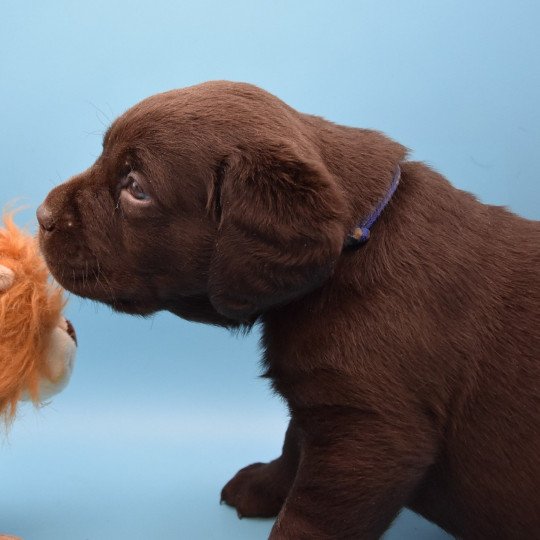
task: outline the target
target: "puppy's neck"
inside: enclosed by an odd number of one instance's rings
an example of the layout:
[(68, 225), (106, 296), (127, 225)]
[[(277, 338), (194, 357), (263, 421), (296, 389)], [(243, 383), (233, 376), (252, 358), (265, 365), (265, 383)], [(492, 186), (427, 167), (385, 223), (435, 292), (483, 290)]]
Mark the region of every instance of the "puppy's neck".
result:
[(370, 215), (387, 193), (398, 166), (406, 157), (407, 149), (379, 132), (336, 125), (317, 117), (305, 116), (304, 120), (309, 124), (316, 145), (327, 168), (338, 184), (347, 202), (346, 218), (348, 228), (351, 229)]
[(407, 211), (411, 179), (406, 161), (407, 149), (378, 132), (335, 125), (317, 117), (306, 116), (304, 120), (310, 127), (312, 141), (343, 194), (346, 202), (346, 230), (350, 231), (369, 217), (387, 196), (399, 167), (403, 165), (402, 181), (388, 204), (381, 213), (373, 227), (368, 241), (355, 250), (344, 250), (336, 261), (333, 274), (325, 284), (293, 302), (264, 314), (261, 319), (270, 334), (276, 328), (283, 332), (281, 320), (302, 321), (324, 316), (328, 309), (341, 311), (355, 299), (362, 298), (393, 272), (390, 259), (394, 241), (391, 237), (399, 229), (400, 215)]

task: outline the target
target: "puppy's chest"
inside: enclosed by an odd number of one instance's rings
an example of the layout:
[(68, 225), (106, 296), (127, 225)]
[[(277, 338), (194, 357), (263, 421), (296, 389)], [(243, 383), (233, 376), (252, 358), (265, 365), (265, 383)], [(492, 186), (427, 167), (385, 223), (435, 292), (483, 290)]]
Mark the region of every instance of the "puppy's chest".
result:
[(301, 327), (275, 325), (264, 329), (262, 342), (263, 350), (264, 376), (270, 379), (274, 389), (285, 398), (292, 409), (317, 406), (369, 407), (374, 395), (382, 394), (373, 390), (378, 386), (387, 388), (397, 382), (394, 375), (386, 371), (383, 365), (372, 365), (373, 356), (368, 348), (357, 340), (348, 340), (347, 336), (322, 328), (317, 329), (311, 328), (309, 332), (302, 331)]
[(357, 408), (364, 410), (386, 409), (396, 395), (403, 402), (423, 400), (431, 401), (433, 388), (447, 387), (447, 376), (449, 368), (441, 364), (437, 349), (430, 340), (429, 347), (415, 336), (411, 327), (406, 333), (403, 325), (397, 325), (372, 317), (364, 317), (360, 321), (342, 309), (326, 313), (322, 316), (293, 317), (268, 319), (263, 327), (263, 358), (266, 376), (271, 380), (273, 388), (286, 399), (291, 409), (323, 406)]

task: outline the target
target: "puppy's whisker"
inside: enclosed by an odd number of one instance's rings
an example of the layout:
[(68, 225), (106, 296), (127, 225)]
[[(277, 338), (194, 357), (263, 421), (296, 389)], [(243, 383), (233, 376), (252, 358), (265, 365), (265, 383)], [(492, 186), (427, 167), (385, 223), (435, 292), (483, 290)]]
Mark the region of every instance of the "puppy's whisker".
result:
[(93, 107), (96, 111), (96, 117), (103, 127), (107, 127), (111, 122), (111, 120), (105, 112), (92, 102), (91, 101), (87, 101), (87, 103)]
[(111, 106), (110, 103), (106, 102), (105, 105), (108, 107), (111, 117), (115, 117), (116, 115), (114, 111), (113, 111)]
[(107, 284), (108, 290), (105, 288), (103, 284), (102, 285), (104, 291), (109, 293), (110, 297), (115, 301), (116, 301), (116, 297), (113, 290), (112, 285), (111, 285), (109, 280), (105, 274), (103, 272), (101, 268), (98, 260), (96, 260), (97, 264), (98, 274), (99, 275), (103, 278), (106, 284)]
[(105, 281), (105, 284), (100, 278), (99, 272), (96, 276), (96, 280), (97, 282), (104, 292), (110, 296), (113, 296), (112, 288), (107, 280), (106, 276), (102, 275)]
[(84, 132), (87, 137), (94, 136), (102, 136), (104, 132), (96, 130), (94, 131), (84, 131)]

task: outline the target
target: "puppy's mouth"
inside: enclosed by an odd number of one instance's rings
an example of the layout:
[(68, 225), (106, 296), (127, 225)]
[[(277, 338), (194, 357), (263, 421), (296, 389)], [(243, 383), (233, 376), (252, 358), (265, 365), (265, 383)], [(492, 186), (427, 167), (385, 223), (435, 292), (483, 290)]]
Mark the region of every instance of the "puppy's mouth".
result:
[[(58, 261), (49, 257), (46, 251), (44, 253), (47, 265), (54, 279), (66, 290), (76, 295), (101, 300), (102, 295), (107, 294), (107, 280), (100, 269), (87, 265), (80, 267), (71, 266), (64, 261)], [(93, 298), (96, 296), (100, 296), (100, 298)], [(111, 293), (110, 287), (108, 293)]]
[(132, 299), (118, 298), (106, 301), (106, 303), (112, 307), (116, 311), (123, 313), (134, 315), (139, 315), (144, 316), (153, 313), (157, 310), (155, 307), (151, 307), (136, 300)]
[(98, 273), (97, 271), (81, 272), (65, 270), (58, 276), (53, 271), (56, 280), (67, 290), (78, 296), (101, 302), (107, 304), (116, 311), (134, 315), (147, 315), (156, 311), (156, 307), (151, 302), (137, 298), (135, 294), (129, 296), (124, 293), (118, 294), (113, 288), (109, 280), (102, 272)]
[(99, 275), (96, 270), (90, 268), (78, 269), (67, 267), (58, 267), (49, 261), (46, 261), (52, 274), (56, 281), (65, 289), (79, 296), (86, 296), (92, 293), (100, 281)]

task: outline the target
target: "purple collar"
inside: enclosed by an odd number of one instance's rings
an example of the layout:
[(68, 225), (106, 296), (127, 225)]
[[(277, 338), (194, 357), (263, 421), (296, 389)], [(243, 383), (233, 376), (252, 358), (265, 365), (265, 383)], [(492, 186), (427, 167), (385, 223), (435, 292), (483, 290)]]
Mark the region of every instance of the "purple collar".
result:
[(399, 184), (401, 177), (401, 170), (398, 164), (398, 166), (392, 180), (391, 186), (383, 199), (379, 203), (372, 213), (362, 222), (355, 227), (346, 237), (344, 245), (344, 250), (357, 249), (369, 239), (370, 235), (370, 229), (376, 221), (393, 196)]

